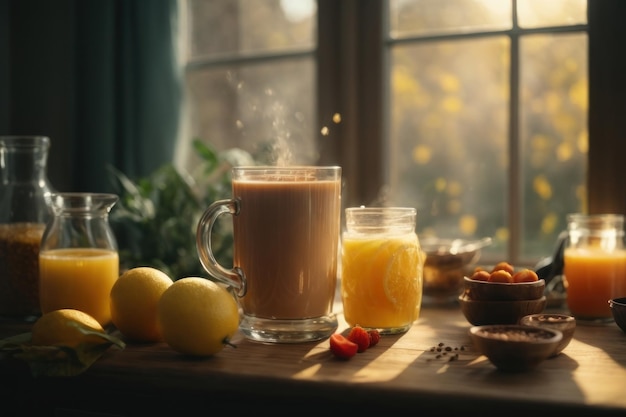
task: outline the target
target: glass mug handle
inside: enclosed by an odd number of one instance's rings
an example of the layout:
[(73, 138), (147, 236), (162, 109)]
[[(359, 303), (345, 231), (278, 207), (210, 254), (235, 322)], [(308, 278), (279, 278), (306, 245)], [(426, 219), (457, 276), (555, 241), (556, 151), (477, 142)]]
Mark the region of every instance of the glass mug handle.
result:
[(243, 297), (247, 291), (247, 283), (245, 275), (242, 269), (238, 267), (227, 269), (220, 265), (213, 254), (211, 242), (211, 234), (215, 223), (220, 215), (225, 214), (238, 215), (240, 210), (240, 201), (237, 199), (227, 199), (214, 201), (205, 211), (199, 221), (196, 233), (196, 244), (199, 258), (201, 263), (205, 270), (217, 280), (230, 286), (236, 289), (238, 297)]

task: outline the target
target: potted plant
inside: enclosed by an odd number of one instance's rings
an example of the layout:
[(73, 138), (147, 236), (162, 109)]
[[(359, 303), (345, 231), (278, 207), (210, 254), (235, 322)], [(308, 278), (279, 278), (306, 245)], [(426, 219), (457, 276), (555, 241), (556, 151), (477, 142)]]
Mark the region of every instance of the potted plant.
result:
[[(120, 198), (110, 215), (110, 222), (118, 241), (121, 270), (139, 266), (151, 266), (162, 270), (175, 280), (188, 276), (206, 276), (197, 255), (196, 244), (196, 227), (200, 217), (209, 204), (218, 199), (229, 198), (231, 193), (230, 177), (231, 167), (237, 165), (255, 165), (252, 155), (236, 147), (219, 152), (196, 138), (193, 142), (194, 150), (200, 158), (200, 163), (193, 172), (182, 172), (172, 164), (165, 164), (149, 175), (134, 181), (117, 169), (108, 166), (115, 191)], [(212, 245), (216, 258), (223, 265), (232, 265), (232, 221), (217, 221), (214, 228)]]

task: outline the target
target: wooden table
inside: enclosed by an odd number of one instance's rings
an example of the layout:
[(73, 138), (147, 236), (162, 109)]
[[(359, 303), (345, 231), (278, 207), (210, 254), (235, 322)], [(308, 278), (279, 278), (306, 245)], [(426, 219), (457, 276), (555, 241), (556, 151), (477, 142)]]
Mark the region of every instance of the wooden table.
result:
[[(238, 335), (234, 340), (236, 348), (227, 347), (213, 357), (201, 359), (184, 358), (164, 344), (129, 345), (123, 350), (112, 348), (88, 370), (80, 376), (68, 378), (32, 378), (22, 361), (3, 359), (0, 364), (2, 410), (26, 410), (39, 415), (91, 415), (96, 412), (105, 415), (146, 415), (150, 413), (184, 415), (192, 409), (203, 415), (221, 410), (278, 414), (310, 411), (328, 413), (346, 406), (360, 414), (400, 411), (426, 416), (449, 415), (454, 412), (519, 413), (573, 412), (577, 415), (626, 415), (626, 335), (613, 323), (602, 326), (579, 325), (571, 343), (558, 357), (545, 361), (532, 371), (518, 374), (502, 373), (474, 351), (467, 332), (470, 326), (456, 305), (445, 307), (423, 307), (420, 318), (406, 334), (383, 337), (378, 345), (344, 362), (331, 356), (328, 341), (288, 345), (266, 345), (249, 341)], [(5, 323), (0, 329), (0, 337), (15, 334), (16, 327)], [(453, 349), (445, 354), (432, 350), (440, 344)], [(340, 331), (347, 326), (340, 315)]]

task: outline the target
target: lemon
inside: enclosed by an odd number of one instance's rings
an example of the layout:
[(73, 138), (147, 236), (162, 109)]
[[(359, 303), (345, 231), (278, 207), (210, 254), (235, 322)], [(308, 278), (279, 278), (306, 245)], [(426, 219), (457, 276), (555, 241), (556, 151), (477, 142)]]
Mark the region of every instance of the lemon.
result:
[(194, 356), (210, 356), (222, 350), (229, 342), (239, 327), (239, 313), (237, 303), (232, 295), (224, 288), (212, 281), (201, 277), (187, 277), (175, 281), (163, 294), (158, 304), (158, 316), (165, 342), (173, 349), (181, 353)]
[(157, 304), (162, 295), (168, 287), (174, 282), (167, 274), (158, 269), (150, 267), (137, 267), (128, 270), (119, 277), (112, 288), (110, 295), (110, 306), (113, 324), (128, 339), (141, 342), (157, 342), (163, 339), (157, 316)]
[(105, 333), (103, 328), (97, 320), (88, 314), (79, 310), (73, 309), (60, 309), (45, 313), (33, 324), (32, 331), (32, 344), (42, 346), (67, 346), (75, 349), (80, 343), (91, 343), (95, 344), (102, 343), (103, 339), (95, 335), (86, 335), (81, 332), (79, 328)]

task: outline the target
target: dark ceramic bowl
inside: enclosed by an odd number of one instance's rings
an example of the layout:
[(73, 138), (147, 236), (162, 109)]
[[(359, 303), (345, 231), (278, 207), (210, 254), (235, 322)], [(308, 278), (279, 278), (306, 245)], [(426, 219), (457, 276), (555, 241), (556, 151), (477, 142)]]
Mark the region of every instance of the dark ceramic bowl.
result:
[(558, 330), (562, 332), (563, 337), (552, 356), (558, 355), (570, 342), (574, 334), (576, 326), (576, 321), (574, 317), (566, 314), (550, 313), (540, 313), (525, 316), (521, 318), (519, 323), (522, 325), (533, 326), (541, 328), (549, 328)]
[(619, 326), (622, 331), (626, 333), (626, 297), (622, 297), (620, 298), (616, 298), (608, 301), (611, 308), (612, 314), (616, 324)]
[(476, 350), (487, 357), (498, 370), (506, 372), (520, 372), (533, 369), (552, 355), (563, 336), (561, 332), (555, 329), (516, 325), (486, 325), (484, 326), (474, 326), (470, 328), (469, 333)]
[(461, 310), (468, 321), (473, 325), (502, 324), (517, 324), (522, 317), (531, 314), (542, 313), (545, 307), (547, 302), (545, 295), (538, 299), (526, 300), (502, 301), (494, 301), (472, 300), (464, 294), (458, 297)]
[(464, 283), (465, 287), (464, 294), (469, 298), (473, 300), (494, 301), (504, 301), (535, 300), (544, 297), (545, 284), (545, 280), (541, 279), (531, 282), (508, 283), (496, 282), (491, 282), (472, 279), (468, 277), (464, 277)]

